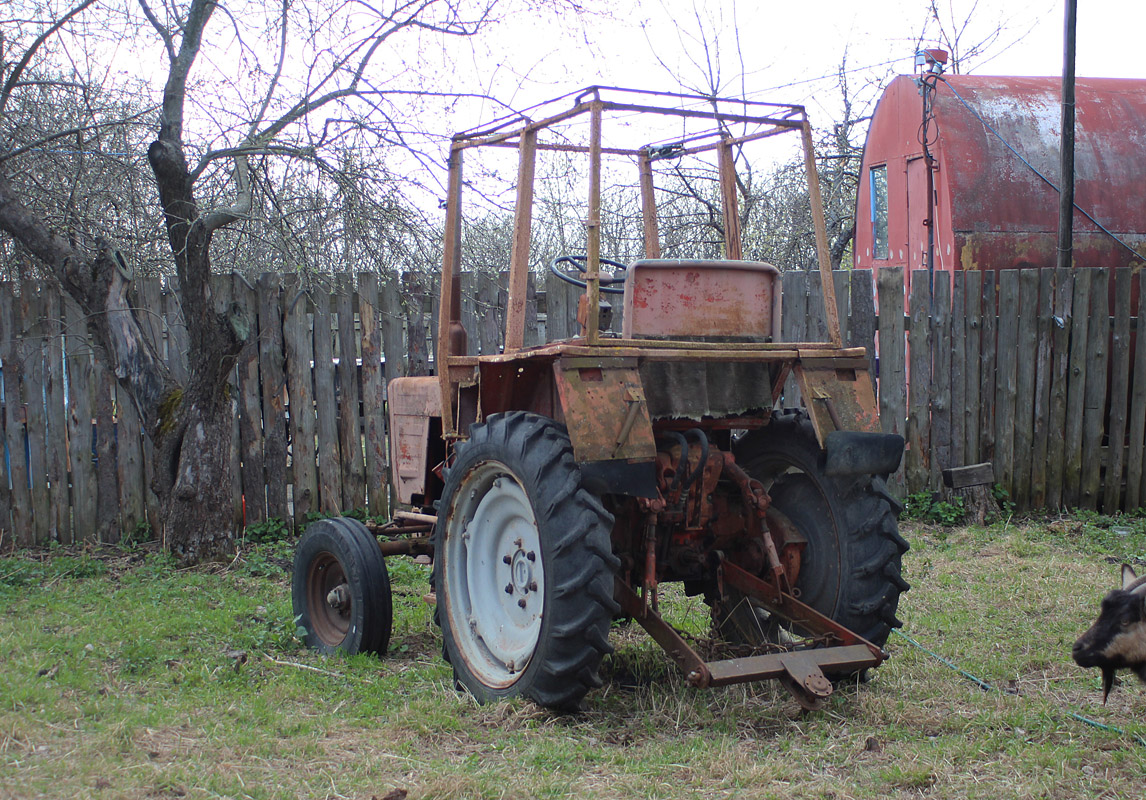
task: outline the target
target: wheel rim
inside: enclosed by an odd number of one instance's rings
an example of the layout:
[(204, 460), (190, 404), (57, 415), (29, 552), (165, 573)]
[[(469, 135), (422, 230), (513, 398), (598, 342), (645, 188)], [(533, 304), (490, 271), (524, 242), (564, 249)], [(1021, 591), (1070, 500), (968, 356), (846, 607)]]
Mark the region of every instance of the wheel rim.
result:
[(331, 553), (322, 551), (311, 561), (307, 575), (307, 602), (314, 633), (325, 646), (336, 647), (342, 643), (349, 631), (353, 609), (353, 604), (342, 563)]
[(469, 670), (487, 687), (504, 688), (514, 684), (531, 660), (539, 642), (544, 609), (545, 579), (539, 531), (527, 492), (507, 467), (499, 462), (485, 462), (475, 467), (460, 485), (447, 524), (445, 572), (447, 594), (446, 603), (453, 638)]

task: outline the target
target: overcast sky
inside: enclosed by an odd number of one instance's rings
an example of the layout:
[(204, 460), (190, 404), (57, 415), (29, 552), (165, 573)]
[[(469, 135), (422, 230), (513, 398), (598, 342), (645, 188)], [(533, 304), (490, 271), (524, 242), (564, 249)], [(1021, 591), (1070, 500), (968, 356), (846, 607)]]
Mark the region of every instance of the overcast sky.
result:
[[(834, 76), (846, 53), (854, 92), (861, 93), (865, 83), (896, 73), (912, 73), (915, 44), (928, 21), (927, 0), (813, 0), (806, 2), (757, 0), (642, 0), (624, 4), (613, 19), (591, 19), (582, 29), (569, 22), (559, 27), (545, 17), (503, 20), (490, 51), (495, 60), (477, 68), (497, 97), (523, 105), (593, 83), (666, 89), (677, 89), (676, 80), (699, 88), (704, 82), (704, 41), (719, 69), (723, 93), (808, 105), (815, 124), (834, 113), (833, 94)], [(1059, 75), (1062, 69), (1064, 7), (1061, 0), (942, 0), (944, 23), (948, 30), (962, 28), (961, 45), (966, 48), (987, 40), (994, 29), (1003, 28), (985, 54), (971, 61), (969, 71), (978, 74)], [(1146, 78), (1142, 39), (1146, 26), (1146, 4), (1121, 0), (1084, 0), (1079, 11), (1077, 69), (1079, 76)], [(924, 44), (935, 45), (938, 29), (932, 20)], [(496, 51), (504, 44), (509, 45), (498, 58)]]

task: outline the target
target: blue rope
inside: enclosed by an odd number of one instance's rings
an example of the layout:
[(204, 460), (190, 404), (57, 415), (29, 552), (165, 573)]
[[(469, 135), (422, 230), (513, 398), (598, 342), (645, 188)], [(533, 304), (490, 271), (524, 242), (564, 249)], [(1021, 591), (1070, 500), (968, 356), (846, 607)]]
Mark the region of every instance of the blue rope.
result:
[[(984, 691), (997, 691), (997, 688), (964, 670), (942, 656), (922, 645), (911, 637), (897, 629), (892, 629), (892, 632), (909, 642), (913, 646), (933, 657), (964, 677), (975, 683)], [(1072, 712), (1067, 711), (1068, 716), (1089, 726), (1132, 738), (1140, 745), (1146, 747), (1146, 738), (1115, 726), (1108, 725)]]

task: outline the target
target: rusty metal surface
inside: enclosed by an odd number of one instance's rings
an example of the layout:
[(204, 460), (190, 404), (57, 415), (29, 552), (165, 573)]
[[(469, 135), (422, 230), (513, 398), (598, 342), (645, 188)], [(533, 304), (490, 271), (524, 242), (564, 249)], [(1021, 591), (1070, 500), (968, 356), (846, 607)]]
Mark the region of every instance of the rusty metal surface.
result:
[(618, 578), (615, 582), (614, 597), (624, 613), (635, 619), (658, 644), (664, 649), (685, 675), (690, 684), (702, 688), (710, 685), (711, 675), (708, 667), (698, 653), (685, 641), (681, 635), (652, 610), (634, 590)]
[(390, 440), (392, 479), (399, 503), (410, 504), (415, 495), (423, 494), (425, 490), (431, 417), (440, 417), (441, 401), (440, 385), (436, 377), (409, 377), (391, 380), (387, 390), (390, 418)]
[[(1061, 78), (950, 75), (936, 86), (931, 152), (936, 158), (935, 265), (943, 270), (1055, 266), (1058, 195), (972, 113), (969, 106), (1033, 166), (1053, 182), (1058, 182)], [(1146, 121), (1146, 80), (1078, 78), (1076, 84), (1076, 154), (1075, 203), (1141, 252), (1146, 250), (1146, 159), (1140, 158)], [(908, 242), (920, 240), (926, 213), (925, 193), (910, 192), (907, 179), (923, 161), (918, 136), (922, 101), (912, 75), (892, 80), (879, 102), (869, 130), (857, 208), (856, 267), (905, 266), (911, 269), (926, 267), (923, 254)], [(1074, 263), (1078, 266), (1120, 267), (1138, 261), (1076, 210)], [(887, 165), (890, 259), (873, 259), (869, 167)]]
[(662, 260), (646, 259), (635, 262), (628, 267), (623, 303), (623, 338), (658, 337), (690, 338), (731, 337), (779, 338), (778, 316), (773, 314), (778, 295), (778, 270), (771, 265), (760, 262), (730, 261)]
[(879, 663), (867, 647), (860, 645), (841, 646), (811, 649), (790, 653), (779, 653), (709, 662), (707, 666), (711, 675), (710, 686), (720, 686), (762, 679), (772, 679), (791, 674), (801, 676), (801, 681), (814, 675), (813, 666), (822, 678), (824, 669), (830, 672), (850, 672), (873, 666)]
[(822, 445), (827, 434), (837, 430), (864, 432), (877, 432), (881, 431), (877, 403), (869, 372), (850, 363), (838, 369), (832, 361), (810, 364), (802, 361), (794, 365), (794, 373), (802, 395), (804, 397), (819, 441)]
[(726, 561), (721, 564), (723, 582), (727, 585), (757, 600), (769, 610), (812, 635), (831, 635), (843, 645), (862, 645), (875, 660), (865, 666), (874, 666), (886, 659), (886, 654), (879, 647), (788, 594), (780, 592), (771, 584), (758, 578), (730, 562)]
[(576, 460), (582, 462), (621, 459), (654, 459), (656, 450), (651, 422), (641, 380), (634, 361), (578, 358), (557, 360), (553, 372), (565, 421), (573, 446)]

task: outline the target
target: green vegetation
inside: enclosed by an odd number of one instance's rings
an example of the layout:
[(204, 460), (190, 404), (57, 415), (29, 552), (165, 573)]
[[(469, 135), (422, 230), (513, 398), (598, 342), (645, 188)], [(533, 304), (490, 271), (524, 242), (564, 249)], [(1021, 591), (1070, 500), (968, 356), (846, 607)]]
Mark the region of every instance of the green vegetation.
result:
[(959, 524), (963, 521), (966, 512), (963, 498), (955, 495), (948, 500), (941, 500), (939, 495), (924, 490), (910, 495), (906, 498), (903, 516), (904, 520), (915, 520), (950, 526)]
[[(429, 569), (406, 559), (390, 559), (396, 614), (391, 656), (322, 659), (301, 648), (295, 636), (289, 593), (290, 540), (257, 543), (251, 533), (233, 564), (185, 571), (151, 549), (63, 549), (0, 560), (0, 797), (207, 798), (381, 797), (400, 787), (412, 798), (918, 798), (1138, 798), (1146, 781), (1146, 746), (1146, 688), (1128, 675), (1103, 707), (1097, 672), (1080, 670), (1069, 660), (1070, 643), (1094, 618), (1101, 596), (1117, 582), (1118, 562), (1146, 563), (1146, 519), (1081, 514), (1038, 524), (946, 529), (904, 526), (913, 548), (904, 560), (911, 589), (899, 610), (911, 639), (996, 688), (985, 691), (900, 635), (888, 641), (891, 658), (867, 684), (842, 684), (824, 712), (805, 715), (776, 683), (700, 691), (687, 686), (635, 624), (620, 622), (612, 631), (618, 654), (606, 661), (606, 686), (590, 695), (586, 713), (561, 717), (519, 700), (482, 707), (454, 691), (425, 594)], [(666, 590), (664, 605), (673, 621), (698, 637), (705, 634), (703, 602)], [(1125, 732), (1084, 725), (1072, 713)]]

